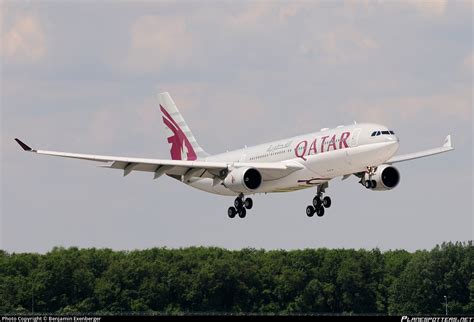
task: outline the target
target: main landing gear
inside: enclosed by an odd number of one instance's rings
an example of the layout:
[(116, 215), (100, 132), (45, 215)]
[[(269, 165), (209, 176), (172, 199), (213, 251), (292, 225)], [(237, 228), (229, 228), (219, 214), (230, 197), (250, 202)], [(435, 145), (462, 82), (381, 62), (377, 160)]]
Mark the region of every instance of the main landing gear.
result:
[(246, 216), (246, 210), (250, 210), (253, 206), (253, 200), (250, 198), (245, 198), (244, 200), (244, 195), (241, 193), (234, 201), (234, 206), (228, 208), (228, 214), (229, 218), (233, 218), (237, 215), (237, 213), (240, 218), (245, 218)]
[(326, 195), (323, 199), (323, 194), (328, 186), (327, 182), (324, 184), (318, 185), (317, 189), (317, 193), (315, 197), (313, 199), (312, 205), (307, 206), (306, 210), (306, 214), (308, 217), (312, 217), (316, 213), (319, 218), (323, 216), (325, 212), (325, 208), (329, 208), (330, 207), (332, 202), (330, 197)]

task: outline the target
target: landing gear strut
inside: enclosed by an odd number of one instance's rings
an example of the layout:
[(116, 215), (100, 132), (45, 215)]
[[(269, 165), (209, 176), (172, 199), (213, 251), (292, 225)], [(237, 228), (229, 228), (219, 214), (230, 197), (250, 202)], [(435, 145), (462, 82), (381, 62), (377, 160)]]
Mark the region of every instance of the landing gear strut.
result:
[(244, 195), (241, 193), (234, 201), (234, 206), (228, 208), (228, 214), (229, 218), (233, 218), (237, 215), (241, 218), (245, 218), (246, 216), (247, 210), (250, 210), (253, 206), (253, 200), (250, 198), (244, 198)]
[(328, 186), (328, 185), (329, 184), (325, 183), (317, 186), (317, 193), (315, 197), (313, 198), (312, 205), (307, 206), (306, 211), (306, 216), (311, 217), (316, 213), (317, 216), (321, 217), (323, 216), (325, 212), (325, 208), (329, 208), (331, 206), (332, 202), (330, 197), (326, 195), (323, 199), (323, 194)]
[(377, 186), (377, 182), (374, 180), (372, 180), (373, 175), (374, 176), (376, 169), (376, 167), (367, 167), (367, 171), (364, 173), (362, 173), (360, 183), (368, 189), (375, 189)]

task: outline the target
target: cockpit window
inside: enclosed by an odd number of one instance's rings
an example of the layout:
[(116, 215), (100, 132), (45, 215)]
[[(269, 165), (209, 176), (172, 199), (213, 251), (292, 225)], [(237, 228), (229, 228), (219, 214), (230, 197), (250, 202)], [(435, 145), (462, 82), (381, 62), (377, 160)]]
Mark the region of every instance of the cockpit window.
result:
[(384, 131), (373, 131), (371, 134), (372, 137), (376, 136), (385, 135), (395, 135), (394, 131), (388, 130)]

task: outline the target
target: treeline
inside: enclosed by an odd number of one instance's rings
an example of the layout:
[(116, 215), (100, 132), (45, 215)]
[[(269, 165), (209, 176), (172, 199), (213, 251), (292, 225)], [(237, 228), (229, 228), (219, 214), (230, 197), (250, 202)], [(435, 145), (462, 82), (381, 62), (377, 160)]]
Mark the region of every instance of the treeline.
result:
[(445, 314), (445, 296), (447, 296), (449, 314), (474, 314), (474, 250), (471, 242), (442, 244), (429, 251), (408, 252), (403, 250), (392, 251), (340, 249), (311, 249), (288, 251), (269, 251), (250, 249), (231, 251), (218, 248), (152, 249), (136, 251), (114, 251), (107, 249), (56, 248), (44, 255), (27, 253), (11, 254), (0, 250), (0, 314), (35, 312), (63, 313), (86, 312), (104, 313), (111, 312), (159, 312), (166, 313), (199, 312), (316, 313)]

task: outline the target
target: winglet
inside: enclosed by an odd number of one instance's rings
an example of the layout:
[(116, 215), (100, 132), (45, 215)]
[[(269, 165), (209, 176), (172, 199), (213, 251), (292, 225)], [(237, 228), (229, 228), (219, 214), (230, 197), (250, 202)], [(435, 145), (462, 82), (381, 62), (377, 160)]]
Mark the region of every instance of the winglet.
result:
[(451, 135), (448, 135), (445, 139), (443, 146), (443, 147), (452, 148), (453, 148), (451, 140)]
[(15, 138), (15, 141), (22, 147), (24, 151), (33, 151), (32, 148), (31, 148), (27, 145), (17, 138)]

